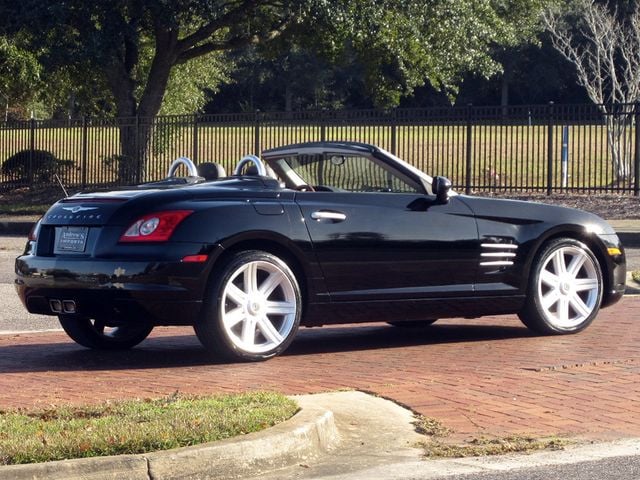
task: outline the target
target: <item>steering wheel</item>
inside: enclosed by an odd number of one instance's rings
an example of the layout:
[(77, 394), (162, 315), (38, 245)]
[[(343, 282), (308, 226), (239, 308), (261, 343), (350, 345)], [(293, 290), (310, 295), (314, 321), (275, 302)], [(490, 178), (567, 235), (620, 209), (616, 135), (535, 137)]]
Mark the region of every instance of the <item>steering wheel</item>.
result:
[(248, 164), (252, 164), (256, 166), (258, 176), (267, 176), (266, 168), (264, 164), (261, 159), (254, 155), (246, 155), (240, 160), (233, 171), (233, 175), (237, 176), (242, 174), (243, 168)]

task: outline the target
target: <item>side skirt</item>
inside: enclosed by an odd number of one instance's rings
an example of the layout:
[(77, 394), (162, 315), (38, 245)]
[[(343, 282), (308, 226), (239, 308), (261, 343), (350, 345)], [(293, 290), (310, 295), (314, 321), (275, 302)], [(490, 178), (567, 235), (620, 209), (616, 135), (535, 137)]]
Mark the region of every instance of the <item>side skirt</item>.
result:
[(305, 326), (316, 326), (336, 324), (374, 322), (409, 321), (459, 317), (474, 318), (487, 315), (512, 314), (517, 313), (523, 306), (525, 299), (524, 294), (515, 296), (469, 297), (457, 298), (417, 299), (392, 301), (316, 303), (308, 305), (301, 323)]

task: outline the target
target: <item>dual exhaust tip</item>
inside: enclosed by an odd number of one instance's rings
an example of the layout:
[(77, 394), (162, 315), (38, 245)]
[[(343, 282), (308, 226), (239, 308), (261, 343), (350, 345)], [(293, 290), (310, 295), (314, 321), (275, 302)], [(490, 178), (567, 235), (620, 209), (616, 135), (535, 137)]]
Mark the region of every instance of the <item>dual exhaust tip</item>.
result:
[(51, 311), (58, 314), (66, 313), (67, 314), (75, 314), (77, 310), (75, 300), (68, 300), (50, 299), (49, 304)]

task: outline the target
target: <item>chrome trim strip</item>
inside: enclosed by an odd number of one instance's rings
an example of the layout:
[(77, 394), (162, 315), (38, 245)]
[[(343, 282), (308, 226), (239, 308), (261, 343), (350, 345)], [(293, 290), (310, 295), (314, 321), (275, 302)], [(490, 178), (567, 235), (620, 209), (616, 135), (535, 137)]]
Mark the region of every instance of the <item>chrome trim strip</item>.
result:
[(487, 253), (481, 253), (482, 258), (483, 257), (502, 257), (511, 258), (516, 256), (516, 253), (510, 252), (489, 252)]
[(517, 249), (519, 245), (502, 243), (488, 244), (483, 244), (485, 243), (481, 244), (481, 247), (486, 248), (498, 249), (502, 248), (509, 249)]
[(480, 262), (480, 266), (509, 266), (513, 265), (514, 262), (510, 261), (491, 261), (489, 262)]

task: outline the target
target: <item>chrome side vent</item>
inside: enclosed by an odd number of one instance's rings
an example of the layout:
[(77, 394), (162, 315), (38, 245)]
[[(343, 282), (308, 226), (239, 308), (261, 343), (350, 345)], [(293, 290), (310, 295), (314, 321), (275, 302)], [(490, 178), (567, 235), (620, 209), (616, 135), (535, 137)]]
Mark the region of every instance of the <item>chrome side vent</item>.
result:
[(516, 257), (516, 253), (518, 246), (514, 244), (500, 243), (483, 243), (481, 245), (482, 249), (480, 266), (510, 266), (514, 263), (513, 259)]

